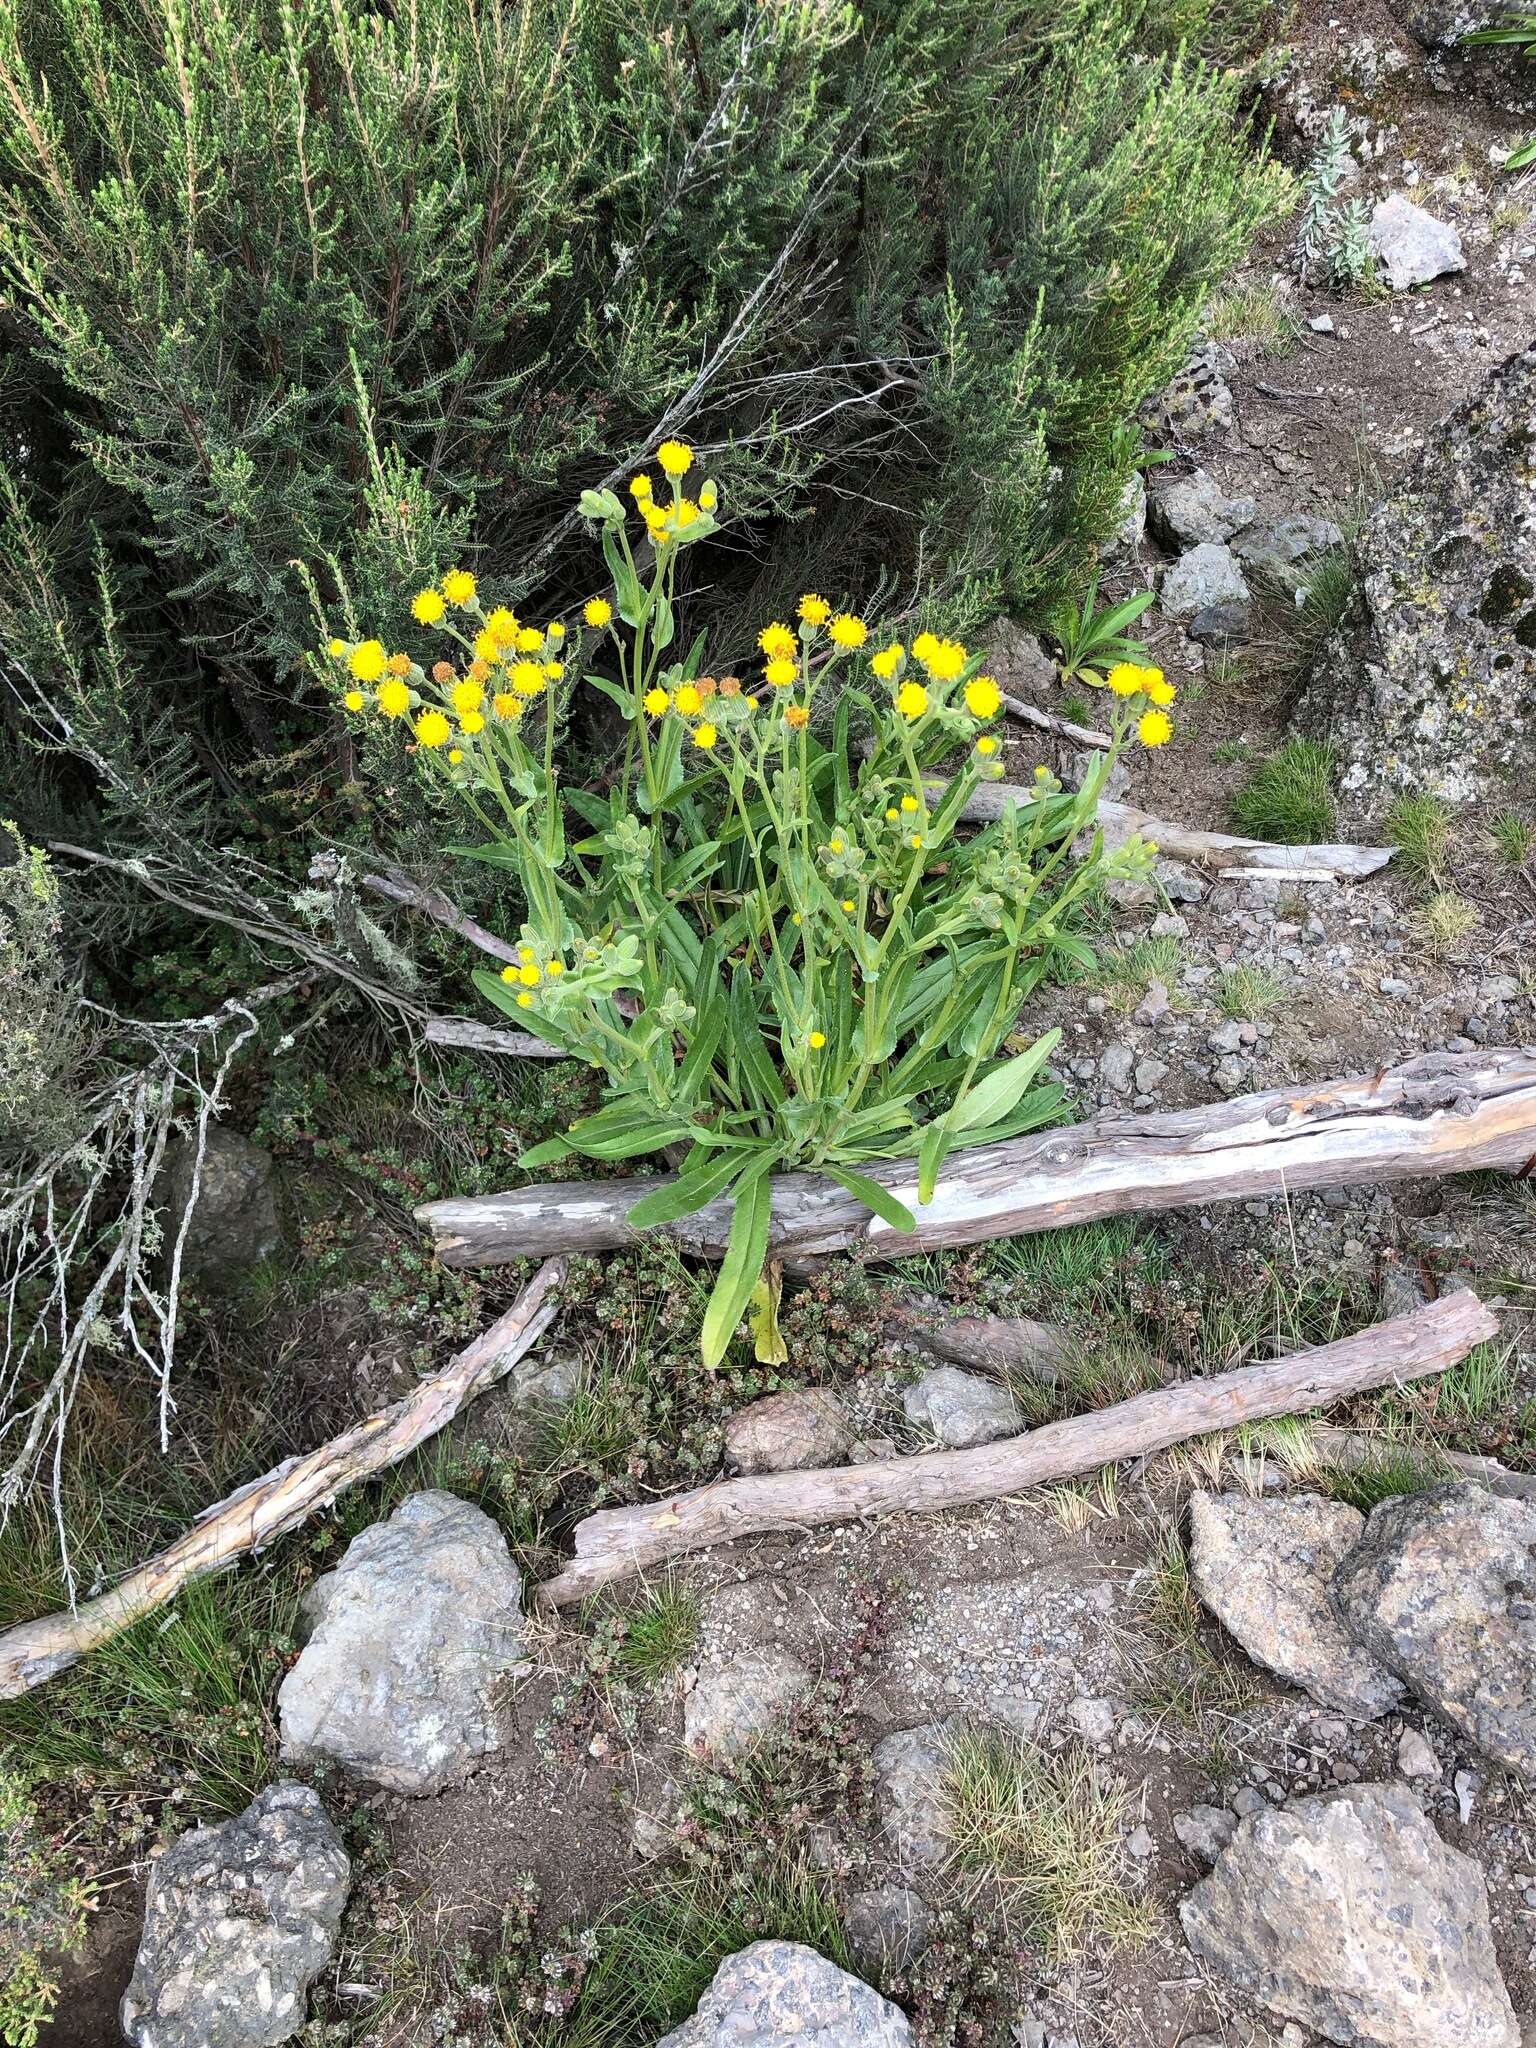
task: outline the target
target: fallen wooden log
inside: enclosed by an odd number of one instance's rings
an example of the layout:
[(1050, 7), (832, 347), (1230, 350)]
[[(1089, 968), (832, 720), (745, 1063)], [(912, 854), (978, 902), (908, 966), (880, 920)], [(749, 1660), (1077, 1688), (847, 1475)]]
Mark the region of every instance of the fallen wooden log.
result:
[(1301, 1458), (1292, 1460), (1283, 1447), (1277, 1452), (1284, 1462), (1300, 1472), (1310, 1471), (1316, 1463), (1349, 1471), (1373, 1467), (1393, 1452), (1416, 1456), (1421, 1448), (1428, 1467), (1447, 1466), (1453, 1473), (1507, 1498), (1536, 1500), (1536, 1474), (1515, 1472), (1494, 1458), (1454, 1452), (1432, 1443), (1422, 1447), (1321, 1425), (1310, 1432)]
[(1442, 1372), (1498, 1333), (1497, 1320), (1474, 1293), (1462, 1290), (1415, 1311), (1314, 1350), (1215, 1376), (1153, 1390), (1106, 1409), (1046, 1425), (1026, 1434), (972, 1449), (931, 1453), (852, 1467), (775, 1473), (723, 1481), (652, 1503), (598, 1511), (577, 1524), (574, 1561), (536, 1590), (539, 1602), (555, 1607), (581, 1600), (615, 1579), (638, 1573), (679, 1554), (756, 1534), (793, 1532), (883, 1512), (933, 1510), (995, 1499), (1243, 1424), (1324, 1407), (1348, 1396)]
[(912, 1293), (885, 1304), (883, 1328), (887, 1340), (916, 1346), (948, 1362), (985, 1371), (1020, 1374), (1048, 1385), (1058, 1384), (1073, 1347), (1066, 1332), (1028, 1317), (957, 1317), (937, 1298)]
[(1009, 693), (1002, 693), (1002, 704), (1008, 715), (1054, 735), (1071, 740), (1080, 745), (1100, 750), (1107, 750), (1114, 744), (1110, 734), (1079, 724), (1060, 715), (1051, 713)]
[[(771, 1249), (778, 1256), (811, 1256), (856, 1246), (870, 1259), (1048, 1229), (1114, 1214), (1490, 1168), (1530, 1171), (1536, 1164), (1536, 1047), (1494, 1051), (1424, 1055), (1376, 1074), (1266, 1091), (1188, 1110), (1145, 1114), (1123, 1113), (951, 1154), (929, 1205), (917, 1205), (916, 1166), (910, 1160), (864, 1169), (913, 1209), (917, 1229), (904, 1235), (880, 1220), (839, 1185), (813, 1172), (786, 1173), (773, 1181)], [(614, 1248), (639, 1239), (624, 1217), (639, 1196), (665, 1183), (651, 1178), (541, 1184), (502, 1194), (435, 1201), (416, 1210), (444, 1263), (458, 1267), (494, 1265), (519, 1257)], [(686, 1248), (704, 1257), (723, 1254), (732, 1213), (729, 1202), (718, 1202), (665, 1228)]]
[(427, 1042), (456, 1049), (477, 1051), (513, 1057), (559, 1060), (570, 1056), (559, 1048), (533, 1034), (505, 1029), (467, 1018), (449, 1017), (431, 1017), (425, 1023), (423, 1035)]
[(472, 1400), (503, 1377), (538, 1341), (558, 1314), (564, 1262), (551, 1259), (540, 1268), (509, 1309), (444, 1368), (396, 1402), (309, 1453), (289, 1459), (208, 1510), (180, 1538), (109, 1591), (74, 1608), (13, 1627), (0, 1636), (0, 1699), (15, 1697), (53, 1677), (94, 1648), (169, 1601), (186, 1584), (225, 1567), (290, 1530), (353, 1484), (395, 1463), (440, 1430)]

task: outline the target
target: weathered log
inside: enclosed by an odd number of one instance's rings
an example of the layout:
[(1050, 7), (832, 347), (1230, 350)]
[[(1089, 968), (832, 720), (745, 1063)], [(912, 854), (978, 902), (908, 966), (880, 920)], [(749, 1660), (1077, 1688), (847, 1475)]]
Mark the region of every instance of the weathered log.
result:
[(1146, 1392), (1107, 1409), (1056, 1422), (1020, 1436), (967, 1450), (937, 1452), (852, 1467), (769, 1474), (722, 1481), (654, 1502), (597, 1512), (577, 1524), (574, 1561), (536, 1591), (540, 1602), (557, 1607), (581, 1600), (615, 1579), (641, 1572), (675, 1555), (756, 1534), (793, 1532), (883, 1512), (928, 1511), (994, 1499), (1243, 1424), (1323, 1407), (1354, 1394), (1442, 1372), (1498, 1333), (1496, 1319), (1474, 1293), (1464, 1291), (1326, 1346), (1239, 1370)]
[[(1373, 1075), (1281, 1088), (1183, 1111), (1118, 1114), (950, 1155), (930, 1204), (918, 1206), (915, 1163), (906, 1161), (865, 1169), (911, 1207), (918, 1221), (914, 1233), (899, 1234), (831, 1180), (807, 1171), (774, 1179), (771, 1247), (778, 1256), (809, 1256), (857, 1246), (867, 1258), (881, 1258), (1058, 1227), (1118, 1213), (1165, 1209), (1307, 1189), (1428, 1177), (1477, 1168), (1536, 1168), (1536, 1047), (1423, 1056)], [(640, 1195), (664, 1183), (648, 1178), (534, 1185), (508, 1193), (432, 1202), (415, 1211), (445, 1263), (459, 1267), (494, 1265), (519, 1257), (615, 1248), (638, 1240), (624, 1215)], [(730, 1203), (720, 1201), (667, 1228), (689, 1251), (721, 1256), (730, 1225)]]
[(362, 887), (440, 923), (479, 950), (508, 964), (516, 962), (518, 955), (516, 946), (492, 933), (469, 917), (439, 888), (417, 884), (398, 870), (385, 874), (365, 874), (360, 878)]
[(551, 1259), (539, 1269), (509, 1309), (444, 1368), (402, 1398), (309, 1453), (289, 1459), (208, 1510), (180, 1538), (109, 1591), (72, 1609), (13, 1627), (0, 1636), (0, 1699), (15, 1697), (49, 1679), (134, 1622), (165, 1604), (186, 1584), (225, 1567), (290, 1530), (353, 1484), (395, 1463), (440, 1430), (472, 1400), (503, 1377), (538, 1341), (558, 1314), (564, 1262)]
[(1107, 751), (1114, 743), (1110, 734), (1079, 724), (1060, 715), (1051, 713), (1008, 693), (1002, 693), (1003, 706), (1008, 715), (1054, 735), (1071, 740), (1079, 745)]
[[(1415, 1452), (1415, 1445), (1397, 1446), (1390, 1441), (1331, 1427), (1316, 1426), (1310, 1433), (1299, 1469), (1307, 1470), (1314, 1461), (1348, 1471), (1368, 1468), (1380, 1461), (1384, 1453), (1397, 1449)], [(1536, 1474), (1515, 1472), (1494, 1458), (1450, 1451), (1434, 1443), (1427, 1447), (1426, 1461), (1432, 1466), (1440, 1465), (1500, 1496), (1536, 1501)], [(1290, 1464), (1283, 1449), (1279, 1455)]]
[(467, 1018), (449, 1017), (430, 1017), (425, 1024), (423, 1034), (427, 1042), (453, 1048), (523, 1058), (559, 1060), (570, 1056), (551, 1043), (532, 1034), (498, 1027)]
[(1073, 1346), (1066, 1332), (1028, 1317), (955, 1317), (944, 1303), (931, 1296), (909, 1293), (885, 1305), (884, 1333), (888, 1340), (916, 1346), (938, 1357), (964, 1367), (995, 1372), (1015, 1372), (1048, 1385), (1058, 1384)]

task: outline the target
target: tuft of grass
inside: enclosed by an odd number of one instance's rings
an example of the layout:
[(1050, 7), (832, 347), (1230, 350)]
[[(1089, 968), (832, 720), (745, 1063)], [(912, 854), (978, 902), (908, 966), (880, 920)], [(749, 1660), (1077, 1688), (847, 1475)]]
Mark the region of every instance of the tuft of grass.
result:
[(1392, 844), (1398, 849), (1400, 866), (1419, 880), (1432, 881), (1439, 876), (1449, 852), (1451, 843), (1451, 818), (1446, 806), (1439, 798), (1427, 793), (1401, 795), (1393, 803), (1387, 816), (1387, 832)]
[(1498, 814), (1491, 823), (1490, 834), (1496, 853), (1509, 867), (1518, 869), (1528, 865), (1536, 851), (1536, 823), (1510, 807)]
[[(1210, 1713), (1239, 1711), (1258, 1698), (1258, 1683), (1252, 1667), (1212, 1653), (1200, 1631), (1201, 1606), (1193, 1588), (1186, 1545), (1176, 1525), (1170, 1522), (1157, 1531), (1148, 1569), (1138, 1586), (1142, 1626), (1150, 1649), (1134, 1663), (1138, 1700), (1146, 1712), (1201, 1729)], [(1203, 1483), (1218, 1488), (1227, 1439), (1220, 1437), (1209, 1442), (1214, 1467)]]
[(1178, 939), (1170, 935), (1142, 937), (1125, 948), (1101, 956), (1094, 978), (1116, 1010), (1133, 1010), (1154, 983), (1162, 983), (1171, 993), (1177, 985), (1184, 959), (1183, 949)]
[(1260, 964), (1244, 964), (1223, 973), (1217, 993), (1218, 1005), (1224, 1015), (1233, 1020), (1253, 1020), (1267, 1016), (1283, 1001), (1285, 990), (1283, 981), (1272, 969)]
[(945, 1771), (945, 1792), (954, 1818), (955, 1864), (975, 1895), (995, 1900), (1005, 1923), (1019, 1930), (1053, 1962), (1082, 1954), (1090, 1945), (1102, 1952), (1144, 1945), (1156, 1930), (1151, 1908), (1128, 1889), (1124, 1878), (1122, 1837), (1130, 1803), (1125, 1787), (1102, 1772), (1090, 1754), (1077, 1746), (1054, 1756), (990, 1729), (957, 1735)]
[(1299, 323), (1279, 285), (1249, 281), (1217, 290), (1208, 301), (1202, 325), (1205, 335), (1214, 342), (1250, 342), (1263, 354), (1274, 358), (1290, 354), (1296, 345), (1300, 332)]
[(1305, 844), (1328, 839), (1336, 823), (1333, 784), (1337, 763), (1335, 751), (1326, 744), (1308, 739), (1293, 739), (1252, 773), (1233, 799), (1232, 816), (1237, 829), (1248, 836), (1283, 844)]
[(1499, 1419), (1512, 1404), (1519, 1380), (1514, 1347), (1486, 1343), (1476, 1346), (1465, 1358), (1442, 1374), (1436, 1383), (1435, 1410), (1437, 1419), (1460, 1429), (1478, 1431)]
[(1383, 1439), (1370, 1458), (1350, 1467), (1323, 1463), (1314, 1475), (1318, 1490), (1367, 1514), (1383, 1500), (1429, 1490), (1455, 1474), (1436, 1457), (1431, 1447)]
[(1439, 891), (1429, 898), (1420, 911), (1420, 920), (1431, 954), (1442, 957), (1455, 952), (1482, 921), (1477, 907), (1465, 898), (1449, 891)]
[(699, 1593), (679, 1580), (668, 1579), (647, 1590), (639, 1604), (628, 1612), (623, 1638), (615, 1659), (617, 1669), (631, 1682), (652, 1689), (684, 1665), (697, 1644), (702, 1614)]
[(1079, 1321), (1090, 1317), (1102, 1325), (1107, 1305), (1122, 1301), (1126, 1275), (1135, 1268), (1160, 1262), (1161, 1249), (1153, 1239), (1141, 1237), (1133, 1220), (1120, 1217), (1035, 1235), (1003, 1239), (987, 1249), (988, 1264), (1013, 1283), (1027, 1311), (1049, 1320)]
[(1097, 1520), (1116, 1519), (1120, 1513), (1117, 1467), (1107, 1464), (1090, 1478), (1063, 1482), (1045, 1489), (1044, 1503), (1048, 1511), (1068, 1534), (1081, 1534)]
[(1321, 557), (1312, 569), (1303, 602), (1295, 616), (1292, 635), (1293, 659), (1298, 670), (1308, 669), (1324, 643), (1342, 624), (1347, 613), (1355, 582), (1354, 567), (1349, 551), (1336, 547)]

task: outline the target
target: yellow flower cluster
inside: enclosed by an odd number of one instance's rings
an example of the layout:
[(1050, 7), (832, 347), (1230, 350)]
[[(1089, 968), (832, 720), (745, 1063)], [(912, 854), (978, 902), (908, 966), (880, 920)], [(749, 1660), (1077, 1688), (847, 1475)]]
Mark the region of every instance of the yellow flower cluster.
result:
[(1105, 680), (1110, 692), (1123, 699), (1144, 698), (1148, 705), (1137, 720), (1137, 734), (1142, 743), (1151, 748), (1168, 743), (1174, 729), (1165, 709), (1175, 701), (1176, 687), (1168, 682), (1161, 668), (1128, 663), (1119, 663), (1109, 670)]
[(558, 981), (566, 972), (565, 963), (556, 955), (541, 956), (533, 946), (525, 943), (517, 948), (517, 961), (503, 966), (500, 979), (518, 987), (517, 1004), (523, 1008), (532, 1007), (535, 999), (532, 992), (547, 982)]

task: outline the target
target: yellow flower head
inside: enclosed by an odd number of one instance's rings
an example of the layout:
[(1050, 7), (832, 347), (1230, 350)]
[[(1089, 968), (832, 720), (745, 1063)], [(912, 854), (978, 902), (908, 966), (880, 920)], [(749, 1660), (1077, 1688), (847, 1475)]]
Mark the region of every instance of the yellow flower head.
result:
[(546, 976), (552, 979), (561, 977), (565, 971), (563, 963), (557, 959), (551, 959), (546, 968)]
[(456, 710), (462, 714), (477, 711), (482, 705), (484, 693), (481, 683), (470, 678), (455, 683), (451, 693), (451, 700)]
[(929, 698), (926, 689), (914, 681), (909, 681), (898, 691), (895, 702), (897, 711), (905, 718), (914, 720), (922, 716), (928, 708)]
[(1145, 687), (1144, 679), (1147, 672), (1136, 664), (1124, 662), (1112, 666), (1106, 677), (1107, 686), (1116, 696), (1127, 697), (1139, 694)]
[(644, 709), (652, 717), (658, 717), (667, 710), (670, 700), (667, 692), (659, 687), (653, 687), (645, 693), (643, 700)]
[(811, 1049), (816, 1050), (823, 1049), (827, 1042), (825, 1034), (818, 1030), (812, 1030), (808, 1035), (808, 1044)]
[(652, 481), (648, 474), (640, 473), (632, 480), (629, 487), (632, 496), (638, 501), (648, 500), (652, 495)]
[(406, 683), (397, 678), (389, 677), (381, 683), (376, 693), (376, 701), (381, 712), (392, 719), (402, 716), (410, 709), (410, 690)]
[(642, 507), (643, 514), (648, 531), (654, 540), (664, 533), (667, 523), (667, 512), (652, 500), (645, 500)]
[(447, 719), (442, 713), (434, 708), (424, 711), (415, 722), (415, 734), (419, 743), (428, 748), (436, 748), (445, 744), (451, 736), (451, 728)]
[(454, 568), (443, 578), (442, 593), (449, 603), (461, 607), (466, 606), (472, 602), (476, 594), (477, 584), (473, 574), (465, 570)]
[(941, 643), (933, 633), (926, 631), (917, 635), (912, 644), (912, 656), (920, 662), (926, 664)]
[(523, 716), (524, 706), (522, 700), (511, 692), (499, 692), (494, 696), (492, 708), (497, 719), (503, 721), (513, 721)]
[(718, 494), (714, 483), (706, 483), (701, 489), (699, 495), (699, 504), (702, 510), (707, 513), (712, 513), (718, 502)]
[(1160, 669), (1153, 668), (1145, 671), (1147, 678), (1145, 686), (1146, 693), (1154, 706), (1167, 707), (1173, 703), (1177, 694), (1175, 686), (1167, 681)]
[(694, 715), (701, 709), (703, 700), (700, 691), (693, 683), (685, 683), (679, 687), (675, 694), (674, 701), (677, 710), (685, 715)]
[(804, 728), (808, 723), (810, 714), (805, 706), (791, 704), (786, 710), (784, 715), (786, 724), (792, 729), (799, 730)]
[(544, 663), (544, 675), (551, 681), (560, 679), (564, 673), (563, 663), (555, 660), (549, 660)]
[(829, 851), (835, 854), (842, 854), (846, 849), (846, 842), (840, 837), (833, 837), (829, 842)]
[(522, 654), (532, 654), (542, 650), (545, 636), (536, 628), (528, 626), (518, 628), (512, 643), (515, 650)]
[(898, 820), (900, 813), (896, 807), (888, 807), (885, 812), (886, 821), (893, 822)]
[(881, 680), (888, 681), (892, 678), (905, 652), (900, 642), (892, 642), (871, 657), (871, 666), (874, 672)]
[(515, 965), (509, 963), (500, 970), (500, 978), (505, 982), (511, 983), (517, 980), (518, 971)]
[(455, 765), (461, 764), (464, 758), (462, 748), (453, 747), (448, 750), (447, 758), (450, 764)]
[(402, 652), (395, 652), (388, 657), (386, 666), (389, 674), (400, 677), (406, 677), (410, 675), (413, 665), (409, 656)]
[(497, 658), (502, 644), (491, 630), (487, 627), (480, 630), (475, 636), (472, 644), (476, 657), (488, 663)]
[(669, 525), (673, 531), (681, 532), (697, 521), (701, 515), (699, 506), (692, 500), (682, 496), (667, 515)]
[(785, 657), (779, 657), (767, 662), (764, 671), (765, 678), (775, 689), (791, 686), (796, 682), (799, 672), (798, 665), (795, 660)]
[(352, 675), (359, 681), (365, 683), (375, 683), (385, 672), (387, 664), (387, 654), (381, 642), (376, 639), (369, 639), (357, 644), (353, 649), (349, 664)]
[(460, 714), (460, 731), (467, 736), (474, 736), (484, 729), (485, 721), (483, 713), (478, 710), (470, 710)]
[(546, 680), (542, 666), (534, 661), (523, 659), (512, 664), (508, 672), (508, 676), (514, 691), (522, 697), (532, 697), (541, 693), (546, 687)]
[(363, 710), (365, 702), (363, 691), (352, 689), (346, 692), (343, 701), (346, 709), (350, 712), (359, 712)]
[(692, 449), (684, 443), (674, 440), (668, 440), (661, 445), (657, 452), (657, 459), (661, 468), (668, 477), (677, 478), (683, 476), (693, 464), (694, 457)]
[(845, 914), (852, 914), (856, 909), (856, 902), (852, 899), (842, 899), (840, 907)]
[(1000, 748), (1000, 742), (995, 736), (983, 735), (976, 740), (975, 751), (981, 758), (989, 758), (996, 755)]
[(718, 736), (717, 729), (712, 724), (703, 723), (693, 730), (692, 742), (695, 747), (708, 751), (713, 749), (717, 743)]
[(918, 850), (922, 848), (924, 843), (922, 836), (919, 834), (914, 834), (910, 836), (909, 844), (914, 850)]
[(529, 987), (537, 986), (541, 978), (540, 971), (536, 964), (527, 963), (518, 968), (517, 979), (523, 985)]
[(759, 633), (758, 644), (762, 652), (769, 660), (793, 658), (797, 651), (797, 638), (786, 624), (775, 620)]
[(328, 643), (328, 652), (331, 657), (337, 659), (343, 658), (348, 652), (347, 643), (338, 638), (333, 637)]
[(910, 814), (916, 813), (920, 807), (918, 799), (914, 795), (907, 794), (900, 799), (900, 807), (903, 812)]
[(446, 607), (442, 593), (435, 588), (427, 587), (418, 592), (413, 599), (411, 607), (413, 615), (418, 622), (424, 624), (433, 624), (442, 619)]
[(848, 649), (857, 649), (864, 644), (868, 636), (868, 627), (863, 619), (848, 613), (841, 613), (832, 619), (829, 628), (829, 636), (836, 645)]
[(993, 678), (979, 675), (972, 679), (965, 688), (964, 699), (968, 710), (978, 719), (991, 719), (1000, 710), (1002, 701), (1000, 692)]
[(519, 628), (519, 622), (513, 612), (505, 606), (498, 606), (491, 611), (486, 620), (486, 630), (493, 636), (498, 647), (507, 646), (511, 644)]
[(530, 993), (525, 991), (519, 993), (516, 999), (518, 1006), (526, 1009), (533, 1006), (534, 998)]
[(584, 609), (584, 618), (587, 625), (594, 628), (601, 628), (607, 626), (613, 618), (613, 609), (611, 604), (606, 598), (594, 597), (586, 602)]
[(940, 683), (952, 681), (961, 673), (968, 657), (964, 645), (950, 640), (939, 640), (923, 662), (933, 680)]
[(1142, 714), (1137, 727), (1138, 736), (1143, 744), (1149, 747), (1156, 747), (1165, 744), (1172, 737), (1173, 729), (1171, 722), (1162, 709), (1151, 709)]
[(545, 639), (552, 646), (557, 646), (562, 642), (566, 634), (566, 628), (563, 622), (557, 620), (549, 623), (545, 629)]
[(802, 621), (814, 626), (825, 624), (831, 613), (831, 606), (825, 598), (815, 593), (807, 593), (800, 598), (797, 608), (798, 614)]

